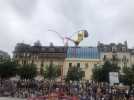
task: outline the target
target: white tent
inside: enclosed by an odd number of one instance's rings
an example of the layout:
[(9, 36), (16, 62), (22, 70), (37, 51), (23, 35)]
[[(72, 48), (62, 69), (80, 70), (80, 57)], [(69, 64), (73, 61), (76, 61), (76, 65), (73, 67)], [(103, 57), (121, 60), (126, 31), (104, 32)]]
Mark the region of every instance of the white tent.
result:
[(36, 80), (40, 81), (44, 79), (43, 77), (39, 75), (40, 76), (36, 76), (35, 79)]
[(16, 77), (11, 77), (10, 80), (15, 81), (21, 80), (20, 79), (20, 77), (18, 76), (14, 76)]

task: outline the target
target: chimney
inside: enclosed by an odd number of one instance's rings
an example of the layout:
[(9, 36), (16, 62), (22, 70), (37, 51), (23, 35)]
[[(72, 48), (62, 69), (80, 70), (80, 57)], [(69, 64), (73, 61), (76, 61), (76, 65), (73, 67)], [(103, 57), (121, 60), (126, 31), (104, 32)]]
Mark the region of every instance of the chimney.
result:
[(128, 40), (124, 41), (125, 46), (127, 47), (128, 45), (127, 46), (127, 41)]
[(52, 47), (54, 46), (52, 41), (50, 44), (51, 48)]
[(100, 46), (101, 43), (100, 42), (99, 40), (97, 46)]

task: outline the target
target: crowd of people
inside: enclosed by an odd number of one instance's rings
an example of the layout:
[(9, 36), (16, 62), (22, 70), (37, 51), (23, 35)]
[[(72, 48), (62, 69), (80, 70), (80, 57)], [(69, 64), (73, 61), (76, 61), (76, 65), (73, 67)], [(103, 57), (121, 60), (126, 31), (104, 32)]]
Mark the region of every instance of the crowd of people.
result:
[(57, 93), (57, 95), (62, 96), (68, 96), (73, 97), (73, 96), (77, 97), (78, 100), (134, 100), (134, 95), (133, 88), (119, 88), (119, 86), (109, 86), (109, 84), (98, 84), (94, 82), (90, 82), (76, 83), (69, 83), (62, 85), (59, 83), (55, 82), (51, 82), (51, 83), (47, 81), (43, 80), (40, 81), (36, 80), (0, 80), (0, 96), (3, 97), (9, 97), (24, 98), (44, 96), (48, 96), (49, 93)]

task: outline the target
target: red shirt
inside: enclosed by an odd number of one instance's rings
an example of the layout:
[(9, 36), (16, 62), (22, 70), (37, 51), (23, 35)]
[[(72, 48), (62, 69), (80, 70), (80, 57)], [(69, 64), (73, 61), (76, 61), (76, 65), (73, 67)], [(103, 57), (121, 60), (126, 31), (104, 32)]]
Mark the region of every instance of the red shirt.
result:
[(78, 99), (75, 95), (74, 97), (73, 95), (72, 100), (78, 100)]

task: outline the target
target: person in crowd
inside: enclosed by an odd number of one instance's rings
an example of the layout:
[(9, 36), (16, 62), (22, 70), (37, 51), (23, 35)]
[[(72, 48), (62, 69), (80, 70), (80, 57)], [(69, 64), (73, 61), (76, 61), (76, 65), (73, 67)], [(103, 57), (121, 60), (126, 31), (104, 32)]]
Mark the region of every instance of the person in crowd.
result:
[[(72, 100), (134, 100), (134, 89), (131, 88), (130, 90), (128, 89), (122, 90), (118, 88), (113, 86), (109, 86), (106, 84), (101, 84), (101, 85), (94, 82), (89, 83), (89, 82), (82, 83), (80, 84), (76, 84), (76, 85), (69, 83), (71, 84), (60, 85), (55, 82), (51, 88), (51, 92), (56, 93), (59, 98), (62, 97), (69, 96), (67, 97), (72, 97)], [(10, 97), (25, 98), (32, 97), (43, 96), (47, 96), (50, 91), (49, 89), (49, 85), (47, 81), (43, 80), (39, 81), (35, 80), (15, 80), (17, 81), (11, 80), (2, 80), (1, 78), (0, 83), (0, 97)], [(63, 99), (65, 100), (65, 98)]]

